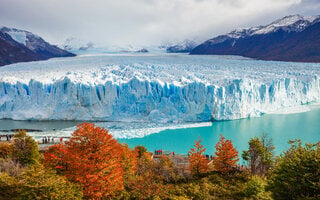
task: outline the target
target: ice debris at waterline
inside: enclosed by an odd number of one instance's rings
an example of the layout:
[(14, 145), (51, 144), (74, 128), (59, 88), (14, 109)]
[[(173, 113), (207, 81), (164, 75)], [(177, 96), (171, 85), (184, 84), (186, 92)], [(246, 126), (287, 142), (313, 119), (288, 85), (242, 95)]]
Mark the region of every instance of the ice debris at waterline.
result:
[[(165, 130), (180, 129), (190, 128), (205, 127), (212, 126), (212, 122), (190, 123), (169, 123), (141, 122), (95, 122), (95, 125), (107, 129), (115, 138), (120, 139), (141, 138), (151, 134), (158, 133)], [(34, 137), (37, 141), (41, 141), (42, 137), (71, 137), (72, 133), (76, 130), (76, 126), (57, 130), (45, 130), (42, 132), (28, 132), (28, 134)], [(1, 135), (1, 130), (0, 133)], [(7, 133), (2, 133), (5, 134)]]
[(320, 103), (320, 65), (308, 63), (271, 62), (246, 59), (242, 57), (222, 56), (157, 55), (148, 54), (149, 55), (115, 55), (83, 56), (72, 58), (51, 59), (47, 61), (31, 62), (10, 65), (0, 68), (0, 118), (20, 120), (34, 119), (39, 120), (99, 120), (122, 121), (189, 122), (198, 122), (216, 120), (226, 120), (244, 118), (261, 115), (263, 113), (271, 113), (284, 108), (297, 106), (308, 103)]

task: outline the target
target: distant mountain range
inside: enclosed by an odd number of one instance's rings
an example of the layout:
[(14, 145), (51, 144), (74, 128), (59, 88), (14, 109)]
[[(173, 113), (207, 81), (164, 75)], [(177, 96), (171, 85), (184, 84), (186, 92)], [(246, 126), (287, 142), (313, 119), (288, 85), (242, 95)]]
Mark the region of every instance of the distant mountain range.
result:
[(93, 49), (95, 45), (94, 44), (93, 42), (89, 41), (80, 40), (80, 39), (73, 37), (68, 37), (63, 44), (59, 45), (61, 48), (67, 51), (72, 51), (70, 52), (79, 51), (86, 51), (90, 49)]
[(184, 40), (184, 41), (178, 44), (174, 45), (168, 45), (166, 48), (166, 52), (169, 53), (188, 53), (192, 51), (199, 43), (194, 42), (196, 41), (188, 40)]
[(320, 62), (320, 16), (314, 17), (305, 17), (298, 15), (291, 15), (275, 21), (268, 25), (264, 26), (260, 26), (244, 29), (237, 29), (227, 34), (218, 36), (208, 40), (194, 48), (189, 54), (204, 54), (227, 55), (237, 55), (264, 60), (286, 61), (305, 62)]
[(6, 27), (2, 27), (0, 30), (0, 66), (20, 62), (43, 60), (55, 57), (62, 57), (75, 56), (75, 55), (65, 50), (61, 49), (56, 46), (50, 44), (44, 40), (40, 37), (30, 32), (22, 30), (11, 28)]
[(320, 16), (310, 17), (306, 17), (299, 15), (290, 15), (264, 26), (257, 26), (249, 28), (237, 29), (227, 34), (218, 36), (208, 40), (199, 45), (195, 42), (191, 40), (186, 40), (178, 44), (164, 45), (160, 47), (140, 48), (130, 46), (121, 48), (116, 46), (104, 47), (99, 47), (91, 42), (87, 42), (74, 38), (68, 38), (65, 43), (59, 47), (50, 44), (40, 37), (30, 32), (13, 28), (4, 27), (0, 28), (0, 66), (18, 62), (43, 60), (55, 57), (62, 57), (75, 56), (75, 54), (100, 53), (118, 52), (122, 53), (135, 52), (143, 53), (152, 52), (182, 53), (199, 54), (230, 55), (237, 55), (264, 60), (304, 62), (320, 62)]
[[(63, 43), (59, 45), (60, 48), (78, 55), (99, 54), (105, 54), (126, 53), (149, 53), (149, 48), (151, 48), (151, 51), (155, 50), (154, 46), (138, 46), (127, 44), (129, 45), (124, 45), (120, 46), (116, 45), (109, 45), (102, 43), (95, 43), (74, 37), (68, 37)], [(158, 48), (155, 49), (158, 50)]]

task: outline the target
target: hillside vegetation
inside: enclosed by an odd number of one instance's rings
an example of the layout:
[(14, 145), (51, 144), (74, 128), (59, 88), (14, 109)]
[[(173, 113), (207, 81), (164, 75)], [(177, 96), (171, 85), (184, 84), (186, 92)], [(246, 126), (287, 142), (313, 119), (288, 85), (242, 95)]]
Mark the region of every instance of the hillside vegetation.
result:
[[(290, 141), (291, 147), (276, 158), (273, 153), (274, 148), (271, 139), (264, 135), (250, 139), (248, 151), (238, 152), (231, 141), (221, 135), (219, 142), (215, 146), (215, 155), (205, 157), (206, 148), (201, 144), (200, 138), (195, 142), (194, 147), (190, 149), (188, 156), (170, 154), (166, 155), (158, 152), (154, 155), (141, 146), (131, 149), (125, 144), (121, 144), (110, 135), (108, 131), (93, 124), (84, 123), (79, 125), (69, 141), (51, 146), (48, 150), (39, 152), (37, 143), (23, 131), (16, 133), (10, 142), (0, 142), (0, 199), (181, 199), (244, 199), (248, 200), (263, 199), (320, 199), (320, 143), (303, 145), (300, 140)], [(238, 166), (240, 154), (245, 162), (245, 166)]]

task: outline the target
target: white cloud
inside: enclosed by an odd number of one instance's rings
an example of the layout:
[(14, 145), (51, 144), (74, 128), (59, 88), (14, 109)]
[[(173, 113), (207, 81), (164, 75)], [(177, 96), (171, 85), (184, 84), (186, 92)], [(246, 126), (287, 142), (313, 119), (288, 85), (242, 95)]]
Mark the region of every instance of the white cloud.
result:
[(278, 18), (296, 11), (298, 9), (292, 9), (301, 5), (301, 0), (111, 0), (55, 0), (51, 1), (39, 0), (1, 0), (0, 15), (0, 24), (29, 30), (38, 34), (52, 42), (62, 42), (66, 37), (73, 36), (83, 39), (104, 44), (158, 44), (164, 41), (172, 41), (198, 37), (199, 41), (206, 39), (240, 26), (248, 26), (268, 23)]

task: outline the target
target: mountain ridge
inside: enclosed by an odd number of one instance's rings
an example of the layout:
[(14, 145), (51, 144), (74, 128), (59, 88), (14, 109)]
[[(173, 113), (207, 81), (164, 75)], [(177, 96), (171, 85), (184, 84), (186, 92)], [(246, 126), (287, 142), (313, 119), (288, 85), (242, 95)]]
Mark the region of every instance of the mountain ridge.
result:
[(43, 60), (56, 57), (64, 57), (75, 56), (75, 54), (69, 52), (59, 48), (55, 45), (51, 45), (39, 36), (28, 31), (18, 29), (14, 28), (2, 27), (0, 29), (0, 66), (20, 62)]
[[(320, 43), (315, 41), (320, 41), (320, 35), (314, 34), (319, 32), (320, 28), (318, 24), (320, 23), (320, 16), (310, 17), (305, 17), (298, 15), (291, 15), (275, 21), (265, 26), (257, 26), (245, 29), (237, 29), (227, 34), (218, 36), (208, 40), (194, 48), (189, 54), (204, 54), (227, 55), (237, 55), (264, 60), (286, 61), (305, 62), (320, 62)], [(304, 42), (298, 38), (305, 38)], [(305, 47), (305, 44), (309, 44), (308, 48)], [(293, 42), (296, 46), (292, 45)]]

